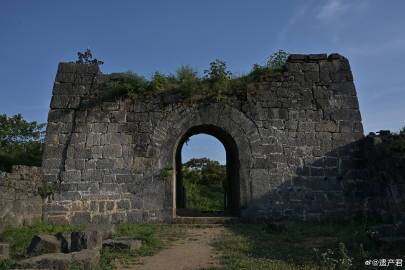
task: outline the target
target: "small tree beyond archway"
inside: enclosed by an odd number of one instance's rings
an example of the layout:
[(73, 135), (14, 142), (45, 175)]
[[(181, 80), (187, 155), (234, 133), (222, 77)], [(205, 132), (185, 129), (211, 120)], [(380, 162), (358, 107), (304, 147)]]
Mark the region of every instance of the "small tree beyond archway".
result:
[[(176, 215), (183, 216), (197, 216), (202, 215), (206, 216), (215, 215), (239, 215), (240, 201), (239, 160), (238, 150), (235, 142), (229, 134), (221, 128), (211, 125), (202, 125), (191, 128), (183, 135), (178, 144), (175, 153), (175, 201)], [(218, 162), (205, 158), (197, 158), (193, 159), (182, 165), (182, 148), (186, 141), (192, 136), (198, 134), (205, 134), (213, 136), (223, 144), (226, 155), (226, 166), (222, 165)]]

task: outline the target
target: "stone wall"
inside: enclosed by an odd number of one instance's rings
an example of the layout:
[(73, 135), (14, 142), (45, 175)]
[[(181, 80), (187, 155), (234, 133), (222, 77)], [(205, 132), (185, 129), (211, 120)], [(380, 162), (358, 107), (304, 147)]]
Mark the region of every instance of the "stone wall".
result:
[(355, 215), (359, 217), (366, 217), (372, 219), (382, 219), (385, 221), (392, 221), (405, 220), (405, 134), (391, 134), (386, 131), (379, 135), (371, 134), (358, 142), (358, 150), (357, 154), (360, 159), (356, 166), (363, 169), (363, 171), (358, 170), (361, 174), (354, 177), (345, 184), (345, 190), (347, 202)]
[(8, 226), (15, 226), (25, 224), (30, 224), (37, 221), (41, 221), (42, 213), (42, 200), (38, 193), (38, 188), (41, 184), (42, 178), (41, 168), (18, 165), (12, 167), (12, 172), (4, 175), (0, 177), (0, 231)]
[(348, 60), (338, 54), (291, 55), (282, 74), (263, 76), (259, 81), (249, 84), (243, 96), (229, 97), (219, 102), (185, 103), (175, 95), (158, 95), (142, 97), (134, 100), (126, 98), (111, 102), (100, 102), (101, 84), (109, 77), (99, 72), (98, 66), (67, 63), (60, 63), (56, 77), (48, 122), (43, 167), (46, 181), (58, 183), (59, 190), (54, 200), (46, 205), (46, 216), (49, 221), (63, 223), (69, 222), (78, 223), (85, 222), (102, 223), (170, 221), (175, 216), (176, 188), (176, 154), (187, 136), (199, 133), (211, 134), (223, 142), (232, 165), (234, 196), (240, 216), (252, 219), (294, 217), (305, 219), (333, 215), (345, 215), (350, 210), (344, 195), (344, 184), (356, 177), (355, 142), (364, 136), (356, 93)]

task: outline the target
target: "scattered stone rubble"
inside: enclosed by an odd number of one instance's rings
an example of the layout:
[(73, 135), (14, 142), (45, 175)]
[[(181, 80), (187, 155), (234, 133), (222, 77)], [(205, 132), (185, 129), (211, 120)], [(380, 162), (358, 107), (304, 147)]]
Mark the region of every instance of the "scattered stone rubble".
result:
[[(36, 269), (44, 269), (67, 270), (73, 265), (80, 267), (80, 269), (93, 269), (99, 265), (100, 259), (100, 252), (102, 248), (138, 250), (142, 245), (142, 241), (140, 240), (126, 238), (106, 239), (102, 237), (106, 235), (109, 236), (112, 234), (104, 231), (87, 230), (68, 233), (58, 233), (54, 235), (38, 235), (34, 236), (27, 250), (27, 254), (32, 257), (23, 260), (18, 263), (20, 267)], [(0, 248), (2, 247), (0, 243)]]

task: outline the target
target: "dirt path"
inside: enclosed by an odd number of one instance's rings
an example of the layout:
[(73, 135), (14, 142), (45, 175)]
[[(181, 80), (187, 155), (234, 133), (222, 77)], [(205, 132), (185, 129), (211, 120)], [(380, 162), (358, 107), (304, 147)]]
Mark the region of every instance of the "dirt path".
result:
[(218, 259), (213, 248), (210, 244), (216, 237), (223, 233), (224, 229), (223, 227), (214, 227), (210, 228), (191, 228), (187, 230), (187, 237), (177, 242), (173, 245), (161, 251), (153, 256), (140, 258), (139, 264), (131, 266), (131, 269), (142, 270), (198, 270), (218, 266)]

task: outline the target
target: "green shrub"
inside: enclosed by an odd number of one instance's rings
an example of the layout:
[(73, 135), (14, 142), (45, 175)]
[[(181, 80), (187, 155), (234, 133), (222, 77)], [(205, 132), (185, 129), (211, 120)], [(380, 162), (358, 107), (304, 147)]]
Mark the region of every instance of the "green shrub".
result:
[(209, 69), (205, 70), (202, 78), (198, 76), (198, 72), (189, 66), (182, 66), (176, 71), (175, 75), (166, 75), (156, 71), (152, 76), (150, 80), (146, 80), (144, 77), (132, 72), (128, 72), (119, 74), (111, 74), (103, 86), (104, 91), (101, 97), (105, 100), (114, 99), (127, 96), (133, 98), (143, 95), (172, 94), (179, 94), (184, 100), (193, 102), (197, 100), (206, 99), (220, 100), (228, 96), (243, 96), (247, 89), (248, 84), (254, 82), (259, 81), (263, 76), (280, 72), (285, 62), (287, 54), (283, 51), (279, 51), (271, 56), (266, 66), (255, 65), (249, 74), (238, 77), (232, 77), (232, 73), (228, 69), (225, 62), (218, 59), (210, 63)]
[(36, 122), (28, 122), (19, 114), (12, 116), (8, 116), (4, 114), (0, 116), (0, 171), (11, 171), (11, 166), (16, 165), (41, 166), (45, 124), (40, 124)]
[(116, 74), (111, 74), (109, 79), (104, 85), (105, 90), (103, 97), (106, 100), (112, 99), (123, 96), (135, 97), (140, 94), (144, 93), (148, 87), (148, 81), (144, 77), (130, 71), (129, 72)]
[(275, 70), (281, 70), (288, 59), (289, 53), (286, 52), (282, 50), (279, 50), (271, 55), (268, 60), (267, 63), (267, 67), (268, 67)]
[(87, 49), (86, 51), (82, 53), (83, 52), (78, 52), (77, 55), (78, 55), (78, 59), (76, 62), (76, 63), (81, 64), (93, 64), (100, 65), (104, 64), (104, 62), (97, 59), (93, 59), (93, 57), (90, 49)]
[(224, 196), (227, 189), (226, 166), (221, 164), (217, 161), (211, 160), (207, 158), (199, 158), (197, 159), (192, 159), (183, 165), (182, 171), (183, 177), (183, 181), (186, 192), (187, 208), (196, 209), (203, 211), (224, 211)]

